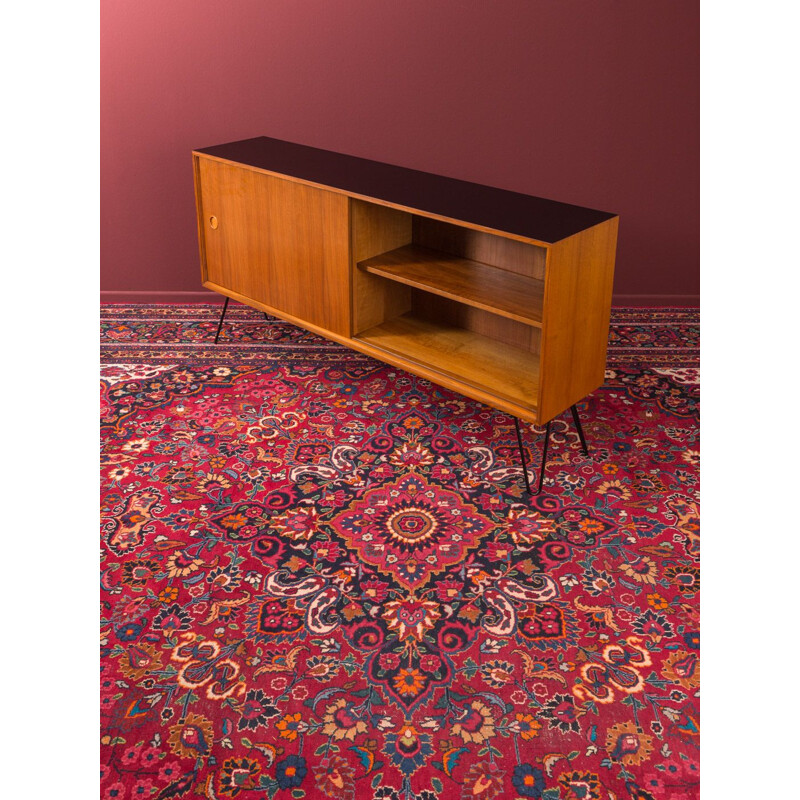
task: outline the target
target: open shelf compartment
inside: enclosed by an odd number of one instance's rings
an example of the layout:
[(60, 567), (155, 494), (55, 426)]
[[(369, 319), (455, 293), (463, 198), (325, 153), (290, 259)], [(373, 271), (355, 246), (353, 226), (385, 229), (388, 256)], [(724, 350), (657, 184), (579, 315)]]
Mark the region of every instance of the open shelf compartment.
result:
[(352, 338), (378, 353), (390, 355), (393, 363), (483, 401), (499, 401), (531, 418), (537, 418), (540, 399), (540, 353), (542, 334), (542, 315), (547, 248), (493, 233), (353, 199), (351, 203), (351, 251), (353, 302)]
[(448, 377), (526, 408), (535, 411), (535, 400), (538, 396), (539, 355), (447, 322), (431, 320), (409, 311), (359, 334), (355, 338), (381, 350), (440, 373)]
[(414, 244), (408, 244), (357, 263), (359, 269), (530, 325), (541, 327), (544, 286), (543, 281), (453, 254)]

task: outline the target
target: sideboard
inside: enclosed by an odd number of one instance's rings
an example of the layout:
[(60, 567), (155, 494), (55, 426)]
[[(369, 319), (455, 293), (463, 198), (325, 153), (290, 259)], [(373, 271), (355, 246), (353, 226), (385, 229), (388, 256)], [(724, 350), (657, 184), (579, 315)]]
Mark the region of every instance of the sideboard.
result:
[(603, 384), (618, 224), (614, 214), (517, 193), (265, 137), (260, 137), (192, 151), (203, 286), (230, 297), (513, 415), (516, 424), (525, 481), (529, 489), (518, 419), (547, 426), (541, 480), (551, 419), (570, 408), (579, 427), (575, 404)]

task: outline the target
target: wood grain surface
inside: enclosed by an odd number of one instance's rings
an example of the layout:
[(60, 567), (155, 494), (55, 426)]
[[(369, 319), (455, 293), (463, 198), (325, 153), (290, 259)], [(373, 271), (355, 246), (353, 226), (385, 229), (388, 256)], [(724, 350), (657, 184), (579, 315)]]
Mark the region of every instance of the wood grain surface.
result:
[[(199, 158), (198, 171), (202, 209), (201, 236), (205, 251), (205, 281), (228, 288), (244, 296), (304, 319), (322, 328), (346, 335), (350, 333), (350, 252), (347, 197), (209, 159)], [(217, 228), (212, 227), (211, 217), (216, 217)]]
[(443, 322), (436, 322), (407, 314), (384, 323), (360, 334), (357, 339), (376, 348), (398, 355), (411, 362), (428, 368), (444, 377), (472, 386), (525, 407), (531, 414), (536, 412), (534, 399), (538, 396), (538, 355)]
[(360, 269), (479, 308), (531, 325), (540, 326), (542, 317), (543, 282), (451, 254), (412, 245), (408, 245), (359, 262)]
[(618, 218), (614, 218), (555, 245), (548, 254), (541, 352), (542, 369), (540, 411), (543, 423), (559, 414), (601, 386), (604, 380), (618, 223)]

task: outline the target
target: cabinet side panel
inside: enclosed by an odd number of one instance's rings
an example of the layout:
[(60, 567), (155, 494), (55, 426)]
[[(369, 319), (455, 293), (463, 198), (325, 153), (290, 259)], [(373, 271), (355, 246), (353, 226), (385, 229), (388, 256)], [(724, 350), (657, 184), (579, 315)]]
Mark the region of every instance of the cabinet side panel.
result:
[(204, 219), (201, 188), (200, 165), (201, 157), (193, 153), (192, 159), (195, 197), (198, 229), (199, 249), (201, 272), (201, 279), (202, 283), (208, 282), (206, 250), (203, 219)]
[(553, 245), (548, 254), (545, 288), (541, 353), (540, 422), (544, 422), (559, 414), (602, 385), (604, 380), (618, 223), (616, 217)]

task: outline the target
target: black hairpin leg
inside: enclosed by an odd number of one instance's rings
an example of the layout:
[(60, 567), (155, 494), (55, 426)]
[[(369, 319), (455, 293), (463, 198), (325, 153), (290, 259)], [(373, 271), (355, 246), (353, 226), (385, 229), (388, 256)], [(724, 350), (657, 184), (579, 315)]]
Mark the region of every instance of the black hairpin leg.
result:
[(531, 493), (529, 480), (527, 472), (527, 465), (524, 451), (518, 419), (514, 417), (518, 442), (518, 446), (523, 470), (523, 476), (528, 494)]
[(584, 455), (588, 456), (588, 450), (584, 434), (578, 414), (576, 405), (574, 403), (571, 407), (572, 416), (579, 436)]
[(548, 421), (546, 425), (543, 449), (542, 460), (541, 464), (537, 494), (541, 493), (547, 460), (547, 455), (548, 447), (551, 425), (551, 421)]
[(218, 343), (218, 340), (222, 327), (224, 319), (230, 298), (226, 297), (216, 333), (214, 340), (214, 344)]
[[(526, 458), (521, 436), (521, 433), (518, 419), (514, 417), (516, 431), (521, 462), (522, 463), (523, 475), (527, 492), (531, 495), (531, 489), (528, 474)], [(546, 426), (543, 453), (537, 494), (541, 492), (546, 462), (551, 423), (549, 420)]]
[(269, 317), (267, 313), (265, 311), (264, 313), (264, 317), (266, 321), (269, 321)]
[[(546, 468), (548, 447), (552, 420), (546, 422), (541, 465), (537, 490), (537, 494), (541, 492)], [(523, 471), (523, 475), (527, 492), (531, 495), (531, 490), (527, 470), (526, 458), (522, 441), (520, 428), (518, 418), (514, 418), (519, 450)], [(574, 422), (577, 429), (584, 455), (588, 455), (588, 449), (583, 431), (577, 411), (576, 405), (571, 405), (571, 410)]]

